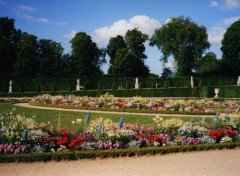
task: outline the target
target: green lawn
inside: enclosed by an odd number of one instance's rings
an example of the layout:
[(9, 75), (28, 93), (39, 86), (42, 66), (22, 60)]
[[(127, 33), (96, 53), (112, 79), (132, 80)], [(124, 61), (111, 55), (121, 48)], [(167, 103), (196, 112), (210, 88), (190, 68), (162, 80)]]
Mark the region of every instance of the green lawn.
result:
[[(64, 111), (50, 110), (34, 109), (15, 106), (13, 104), (9, 103), (0, 103), (0, 113), (5, 112), (10, 112), (12, 108), (16, 107), (16, 113), (21, 114), (25, 113), (25, 116), (30, 117), (34, 115), (36, 115), (36, 119), (35, 119), (38, 123), (43, 122), (47, 123), (49, 121), (52, 125), (52, 126), (56, 128), (59, 115), (60, 113), (62, 127), (66, 128), (67, 129), (71, 129), (73, 128), (72, 121), (77, 120), (75, 119), (79, 118), (83, 119), (82, 125), (84, 125), (84, 122), (86, 113), (84, 112), (74, 112)], [(120, 117), (124, 117), (124, 121), (125, 123), (138, 124), (145, 126), (153, 126), (155, 125), (152, 119), (153, 119), (154, 115), (129, 115), (123, 114), (125, 115), (115, 114), (107, 114), (97, 113), (91, 112), (91, 116), (90, 120), (93, 119), (100, 117), (112, 119), (114, 123), (115, 122), (119, 122)], [(190, 121), (192, 118), (194, 121), (198, 121), (202, 119), (198, 117), (180, 117), (185, 121)], [(207, 121), (211, 120), (207, 117)], [(166, 118), (172, 118), (170, 117), (163, 117)]]

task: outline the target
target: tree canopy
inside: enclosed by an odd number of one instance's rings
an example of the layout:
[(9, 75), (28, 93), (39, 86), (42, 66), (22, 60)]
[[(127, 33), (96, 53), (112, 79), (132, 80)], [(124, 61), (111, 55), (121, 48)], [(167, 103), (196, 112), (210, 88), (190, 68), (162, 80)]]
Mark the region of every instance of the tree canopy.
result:
[[(115, 76), (137, 77), (147, 77), (149, 73), (148, 67), (144, 64), (144, 60), (148, 57), (143, 53), (145, 52), (145, 48), (144, 43), (148, 40), (148, 36), (137, 29), (136, 28), (132, 30), (128, 30), (124, 38), (120, 36), (114, 37), (116, 38), (111, 38), (107, 48), (107, 52), (110, 57), (110, 65), (109, 74)], [(117, 41), (116, 43), (114, 42)]]
[(163, 56), (160, 61), (167, 62), (169, 56), (173, 56), (177, 64), (177, 70), (176, 74), (182, 76), (191, 75), (194, 68), (195, 68), (197, 59), (204, 53), (204, 51), (210, 47), (208, 40), (207, 41), (208, 37), (205, 26), (199, 26), (195, 23), (189, 18), (185, 18), (181, 16), (177, 18), (173, 18), (167, 23), (160, 28), (156, 30), (153, 36), (151, 37), (150, 42), (150, 46), (157, 46), (160, 51), (161, 49)]
[(213, 52), (209, 52), (204, 55), (205, 56), (200, 57), (198, 61), (197, 60), (196, 72), (198, 75), (203, 76), (208, 76), (213, 75), (217, 73), (219, 69), (219, 63), (216, 56)]
[(73, 72), (76, 77), (88, 77), (92, 75), (94, 75), (98, 76), (102, 75), (102, 71), (100, 67), (104, 60), (102, 58), (101, 60), (102, 53), (100, 49), (97, 46), (95, 42), (93, 42), (90, 36), (83, 32), (78, 32), (75, 36), (71, 41), (72, 47), (72, 52)]
[(222, 45), (221, 49), (223, 53), (222, 60), (225, 65), (225, 69), (226, 68), (224, 73), (230, 75), (240, 75), (240, 20), (239, 20), (235, 22), (225, 31), (224, 37), (222, 41)]

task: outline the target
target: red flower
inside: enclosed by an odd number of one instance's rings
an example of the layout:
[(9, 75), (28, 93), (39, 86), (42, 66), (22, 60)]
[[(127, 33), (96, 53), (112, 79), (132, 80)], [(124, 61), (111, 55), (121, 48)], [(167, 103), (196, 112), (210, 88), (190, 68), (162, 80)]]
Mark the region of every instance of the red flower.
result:
[(229, 129), (225, 131), (225, 136), (229, 137), (233, 137), (232, 138), (236, 136), (237, 136), (237, 132), (238, 131)]
[(158, 135), (154, 135), (153, 141), (158, 142), (160, 140), (160, 136)]
[(209, 136), (213, 137), (214, 139), (218, 139), (223, 137), (224, 135), (224, 130), (220, 129), (221, 130), (212, 130), (209, 132)]

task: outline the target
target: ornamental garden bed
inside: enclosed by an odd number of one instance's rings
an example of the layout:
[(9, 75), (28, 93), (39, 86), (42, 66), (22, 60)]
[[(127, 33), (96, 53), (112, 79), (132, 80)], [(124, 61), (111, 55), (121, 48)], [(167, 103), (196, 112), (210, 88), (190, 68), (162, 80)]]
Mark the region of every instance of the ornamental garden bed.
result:
[(145, 127), (144, 124), (133, 124), (125, 123), (123, 117), (120, 118), (118, 123), (114, 123), (111, 119), (100, 117), (96, 119), (92, 119), (89, 111), (84, 119), (77, 119), (71, 122), (75, 130), (62, 129), (61, 116), (58, 117), (56, 129), (50, 123), (37, 123), (33, 117), (29, 117), (11, 112), (0, 114), (0, 119), (1, 123), (0, 130), (0, 162), (27, 161), (38, 161), (59, 160), (74, 159), (97, 158), (113, 157), (136, 156), (155, 154), (160, 154), (176, 152), (184, 152), (188, 151), (229, 148), (234, 148), (239, 147), (240, 137), (239, 133), (240, 129), (240, 117), (220, 117), (216, 116), (212, 125), (205, 122), (204, 118), (200, 121), (196, 122), (190, 121), (184, 121), (179, 118), (164, 119), (159, 116), (154, 117), (152, 120), (155, 125), (151, 127)]
[(94, 110), (102, 111), (121, 112), (146, 113), (163, 114), (177, 114), (200, 115), (214, 115), (218, 113), (240, 113), (240, 100), (225, 100), (217, 101), (213, 99), (180, 99), (146, 98), (138, 97), (138, 96), (130, 98), (117, 98), (107, 93), (99, 97), (89, 97), (85, 96), (83, 97), (71, 95), (65, 96), (53, 96), (46, 94), (35, 97), (29, 102), (31, 105), (52, 107), (59, 108), (73, 109)]

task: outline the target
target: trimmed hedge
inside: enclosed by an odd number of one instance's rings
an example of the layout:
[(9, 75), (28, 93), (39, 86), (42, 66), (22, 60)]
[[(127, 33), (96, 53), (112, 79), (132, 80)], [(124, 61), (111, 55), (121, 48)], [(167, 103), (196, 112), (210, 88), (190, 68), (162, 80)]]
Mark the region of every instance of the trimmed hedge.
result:
[(161, 88), (127, 89), (119, 89), (115, 90), (111, 89), (90, 90), (72, 91), (60, 91), (55, 87), (52, 91), (30, 92), (21, 92), (5, 93), (1, 93), (0, 91), (0, 97), (31, 97), (44, 94), (59, 95), (64, 95), (73, 94), (71, 95), (98, 97), (108, 92), (116, 97), (134, 97), (132, 96), (150, 97), (196, 97), (213, 98), (215, 94), (213, 89), (217, 87), (220, 88), (219, 97), (222, 98), (240, 98), (240, 86), (220, 86), (212, 87), (203, 86), (201, 87), (193, 87), (195, 88), (187, 87), (179, 87)]
[(178, 153), (182, 152), (203, 151), (219, 149), (231, 149), (238, 148), (240, 147), (240, 143), (239, 142), (237, 143), (231, 143), (209, 144), (187, 145), (172, 146), (162, 147), (153, 147), (139, 148), (127, 149), (105, 150), (100, 150), (78, 151), (72, 151), (52, 153), (41, 153), (19, 154), (1, 154), (0, 157), (0, 163), (7, 162), (27, 162), (44, 161), (44, 162), (53, 160), (55, 161), (68, 160), (89, 159), (104, 158), (129, 157), (137, 156), (152, 155), (161, 154)]
[[(13, 91), (16, 92), (23, 91), (30, 92), (42, 90), (43, 91), (51, 91), (55, 89), (59, 91), (66, 91), (70, 89), (75, 90), (77, 78), (33, 78), (31, 79), (13, 79)], [(112, 89), (114, 81), (116, 89), (120, 86), (129, 89), (133, 89), (135, 82), (135, 78), (126, 77), (118, 78), (103, 76), (99, 81), (95, 78), (81, 78), (81, 85), (85, 85), (88, 89), (94, 90), (98, 89), (99, 82), (101, 82), (101, 89)], [(142, 88), (155, 88), (156, 83), (158, 84), (158, 88), (163, 88), (167, 83), (168, 87), (190, 87), (190, 77), (176, 77), (174, 78), (139, 78), (139, 82)], [(194, 77), (194, 85), (198, 87), (201, 82), (201, 86), (216, 86), (235, 85), (238, 78), (226, 77)], [(6, 77), (0, 79), (0, 92), (6, 92), (8, 88), (10, 78)], [(125, 85), (128, 84), (128, 86)]]

